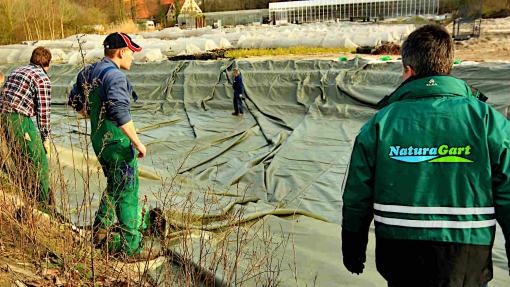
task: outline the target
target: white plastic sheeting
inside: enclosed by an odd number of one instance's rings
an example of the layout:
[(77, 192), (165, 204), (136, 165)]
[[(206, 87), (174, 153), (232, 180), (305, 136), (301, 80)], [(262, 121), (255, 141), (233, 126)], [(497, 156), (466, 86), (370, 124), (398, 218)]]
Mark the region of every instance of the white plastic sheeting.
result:
[[(384, 25), (353, 23), (313, 23), (315, 24), (280, 26), (243, 26), (222, 30), (206, 28), (191, 30), (182, 30), (178, 28), (169, 28), (158, 31), (132, 35), (133, 40), (143, 47), (143, 52), (135, 54), (135, 62), (156, 62), (161, 61), (172, 55), (190, 55), (221, 48), (284, 48), (300, 46), (304, 47), (355, 48), (359, 46), (374, 46), (384, 41), (389, 42), (399, 42), (414, 29), (415, 25)], [(35, 46), (44, 46), (49, 48), (54, 56), (53, 63), (64, 63), (77, 64), (82, 61), (82, 52), (86, 62), (93, 62), (103, 57), (103, 45), (104, 35), (90, 34), (92, 35), (74, 35), (61, 40), (27, 41), (22, 44), (4, 46), (0, 46), (0, 64), (23, 63), (28, 61)]]
[(256, 30), (245, 33), (239, 38), (236, 44), (237, 48), (272, 48), (302, 46), (307, 47), (348, 48), (355, 48), (358, 46), (375, 46), (383, 42), (401, 42), (401, 40), (415, 29), (415, 25), (389, 25), (331, 23), (321, 25), (317, 24), (309, 25), (296, 25), (277, 27), (268, 31)]

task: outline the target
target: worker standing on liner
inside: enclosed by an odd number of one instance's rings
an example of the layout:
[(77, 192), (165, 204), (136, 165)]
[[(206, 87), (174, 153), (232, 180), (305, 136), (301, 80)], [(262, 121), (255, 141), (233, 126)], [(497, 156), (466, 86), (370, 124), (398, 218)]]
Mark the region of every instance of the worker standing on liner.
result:
[[(161, 245), (156, 241), (144, 241), (142, 231), (149, 228), (149, 212), (145, 212), (140, 208), (138, 195), (139, 187), (138, 164), (137, 158), (143, 158), (146, 154), (146, 147), (139, 139), (130, 113), (131, 97), (135, 102), (137, 98), (132, 85), (124, 73), (119, 69), (130, 70), (133, 60), (133, 53), (143, 50), (129, 36), (123, 33), (112, 33), (106, 37), (103, 43), (105, 56), (102, 60), (83, 69), (79, 74), (75, 85), (69, 96), (69, 105), (82, 114), (90, 116), (91, 124), (91, 140), (94, 151), (102, 167), (104, 174), (107, 179), (107, 188), (103, 196), (94, 221), (95, 243), (99, 246), (107, 246), (110, 252), (123, 258), (128, 261), (139, 261), (151, 259), (161, 255)], [(115, 217), (117, 217), (120, 227), (118, 231), (113, 230)]]
[[(0, 94), (0, 122), (9, 147), (11, 147), (11, 153), (10, 158), (14, 159), (15, 170), (8, 170), (10, 175), (20, 177), (23, 182), (22, 187), (29, 199), (33, 201), (42, 211), (49, 211), (50, 200), (48, 163), (47, 156), (50, 151), (50, 142), (51, 126), (50, 122), (51, 106), (51, 93), (52, 85), (47, 73), (50, 67), (52, 56), (50, 51), (43, 47), (37, 47), (33, 51), (28, 65), (16, 68), (9, 74)], [(37, 127), (32, 120), (35, 115)], [(3, 73), (1, 79), (3, 83)]]
[(234, 113), (231, 114), (236, 116), (240, 115), (243, 115), (243, 103), (242, 99), (244, 92), (244, 86), (242, 76), (240, 73), (238, 68), (234, 68), (233, 71), (233, 85), (234, 95), (233, 99)]

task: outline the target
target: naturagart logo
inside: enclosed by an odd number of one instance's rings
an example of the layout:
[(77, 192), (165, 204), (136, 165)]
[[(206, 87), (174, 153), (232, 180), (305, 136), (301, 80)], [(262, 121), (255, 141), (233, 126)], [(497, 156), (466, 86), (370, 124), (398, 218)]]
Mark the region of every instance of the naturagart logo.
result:
[(428, 83), (425, 85), (429, 87), (436, 86), (437, 86), (437, 84), (434, 79), (430, 79)]
[(457, 147), (451, 147), (445, 144), (438, 147), (415, 147), (411, 146), (407, 147), (395, 146), (390, 146), (389, 157), (395, 160), (411, 163), (427, 162), (434, 163), (469, 163), (474, 162), (468, 158), (471, 154), (471, 146), (469, 145)]

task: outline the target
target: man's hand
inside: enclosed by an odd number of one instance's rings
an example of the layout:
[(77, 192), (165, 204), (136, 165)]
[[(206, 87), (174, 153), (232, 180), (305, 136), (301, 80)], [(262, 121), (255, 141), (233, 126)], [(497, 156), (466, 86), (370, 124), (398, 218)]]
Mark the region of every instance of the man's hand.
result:
[(343, 255), (343, 262), (346, 269), (352, 273), (360, 274), (363, 273), (364, 268), (365, 256), (355, 257), (351, 257)]
[(88, 118), (88, 116), (85, 106), (82, 110), (78, 111), (78, 113), (81, 117), (86, 118)]
[(141, 158), (145, 157), (146, 153), (146, 149), (145, 145), (140, 142), (139, 144), (135, 145), (134, 144), (134, 148), (138, 151), (138, 157)]
[(360, 274), (363, 273), (364, 268), (364, 264), (366, 260), (366, 248), (368, 241), (368, 229), (363, 232), (351, 232), (343, 228), (342, 229), (342, 248), (343, 262), (346, 269), (352, 273)]
[(50, 143), (48, 139), (46, 139), (45, 141), (44, 139), (43, 146), (44, 148), (47, 156), (49, 157), (51, 152)]
[(138, 157), (141, 158), (145, 157), (146, 153), (146, 149), (145, 145), (142, 144), (137, 135), (137, 132), (133, 122), (131, 121), (130, 121), (119, 127), (124, 134), (130, 139), (132, 143), (134, 148), (139, 152)]

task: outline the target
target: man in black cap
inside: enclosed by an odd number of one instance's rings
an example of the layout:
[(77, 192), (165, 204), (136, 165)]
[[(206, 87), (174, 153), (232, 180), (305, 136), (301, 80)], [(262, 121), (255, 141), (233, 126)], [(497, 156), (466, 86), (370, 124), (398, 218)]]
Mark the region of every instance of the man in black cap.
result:
[[(98, 245), (107, 247), (110, 252), (123, 255), (128, 261), (146, 260), (159, 256), (161, 252), (161, 247), (152, 243), (148, 247), (140, 231), (148, 228), (149, 212), (145, 212), (139, 207), (138, 194), (138, 167), (137, 158), (143, 158), (146, 154), (146, 148), (137, 135), (130, 113), (131, 96), (135, 102), (137, 97), (130, 82), (120, 69), (130, 70), (133, 59), (133, 53), (141, 51), (141, 47), (132, 41), (130, 37), (123, 33), (112, 33), (106, 37), (103, 44), (105, 56), (102, 60), (83, 69), (79, 74), (69, 97), (69, 104), (82, 115), (89, 116), (91, 121), (91, 140), (93, 147), (107, 179), (107, 188), (103, 196), (94, 221), (95, 240)], [(108, 233), (114, 223), (115, 214), (118, 219), (120, 228), (118, 233)]]

